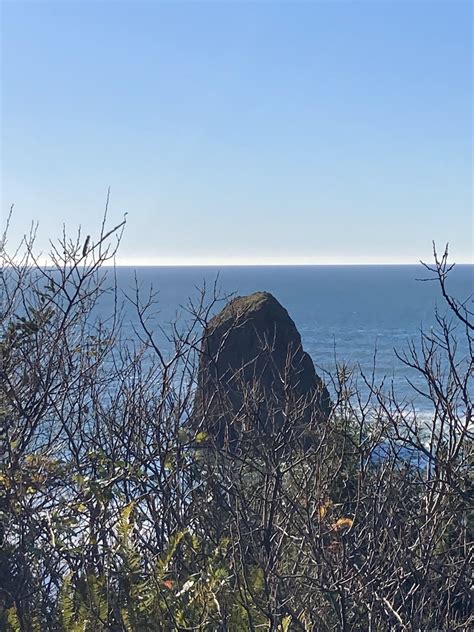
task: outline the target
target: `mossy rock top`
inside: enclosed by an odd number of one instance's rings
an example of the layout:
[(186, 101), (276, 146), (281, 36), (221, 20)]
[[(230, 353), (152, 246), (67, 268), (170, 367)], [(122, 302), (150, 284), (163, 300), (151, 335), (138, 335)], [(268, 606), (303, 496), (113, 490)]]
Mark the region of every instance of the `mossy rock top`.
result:
[(222, 325), (228, 321), (250, 316), (258, 312), (272, 312), (276, 320), (287, 319), (294, 327), (294, 324), (287, 312), (274, 296), (268, 292), (263, 291), (259, 291), (252, 294), (244, 296), (238, 296), (234, 298), (223, 308), (221, 312), (212, 318), (208, 326), (209, 330), (215, 329)]

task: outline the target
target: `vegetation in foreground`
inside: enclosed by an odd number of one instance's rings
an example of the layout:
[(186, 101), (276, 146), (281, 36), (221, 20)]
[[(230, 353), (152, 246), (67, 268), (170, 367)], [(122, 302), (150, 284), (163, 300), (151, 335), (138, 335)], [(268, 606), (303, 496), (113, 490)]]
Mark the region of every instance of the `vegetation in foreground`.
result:
[[(112, 261), (123, 225), (109, 232), (104, 229), (96, 242), (64, 239), (52, 248), (53, 268), (38, 266), (30, 240), (13, 258), (7, 254), (5, 237), (1, 248), (0, 389), (0, 629), (15, 631), (79, 631), (264, 630), (285, 632), (292, 630), (467, 630), (473, 627), (470, 597), (473, 523), (472, 430), (473, 320), (467, 303), (459, 303), (447, 292), (447, 252), (426, 270), (439, 283), (448, 311), (436, 315), (437, 326), (409, 348), (402, 359), (425, 379), (422, 395), (433, 403), (433, 421), (429, 425), (374, 377), (341, 366), (332, 380), (334, 407), (326, 424), (314, 424), (312, 448), (303, 451), (298, 438), (278, 430), (263, 437), (249, 431), (240, 437), (239, 451), (213, 446), (203, 428), (190, 427), (202, 331), (219, 298), (202, 293), (197, 303), (188, 305), (186, 325), (176, 322), (172, 336), (174, 354), (167, 358), (153, 332), (154, 297), (131, 296), (140, 326), (132, 340), (126, 338), (120, 305), (104, 319), (95, 308), (106, 293), (117, 293), (101, 266)], [(286, 414), (298, 419), (298, 408), (291, 401)]]

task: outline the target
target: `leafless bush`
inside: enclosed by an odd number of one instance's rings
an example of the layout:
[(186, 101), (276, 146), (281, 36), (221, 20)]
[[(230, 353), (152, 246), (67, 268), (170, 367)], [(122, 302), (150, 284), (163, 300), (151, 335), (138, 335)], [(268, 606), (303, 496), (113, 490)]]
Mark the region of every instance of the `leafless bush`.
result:
[[(112, 268), (105, 278), (103, 265), (112, 262), (124, 224), (109, 230), (104, 226), (96, 242), (81, 235), (52, 244), (52, 267), (41, 267), (33, 252), (33, 238), (10, 258), (2, 247), (0, 346), (1, 361), (0, 408), (0, 586), (1, 626), (13, 630), (467, 630), (472, 624), (470, 596), (472, 545), (472, 316), (467, 303), (458, 303), (447, 291), (447, 253), (426, 270), (438, 281), (449, 311), (435, 314), (437, 325), (400, 357), (423, 376), (425, 387), (420, 393), (432, 403), (433, 415), (429, 423), (372, 376), (361, 375), (342, 366), (333, 378), (333, 408), (327, 422), (315, 417), (301, 436), (288, 430), (307, 417), (306, 402), (297, 401), (285, 387), (285, 423), (270, 424), (264, 433), (252, 423), (254, 409), (262, 403), (258, 383), (243, 380), (239, 386), (245, 405), (232, 423), (240, 431), (238, 451), (214, 441), (204, 414), (196, 426), (194, 399), (203, 332), (220, 299), (215, 290), (189, 305), (187, 327), (171, 327), (172, 356), (163, 351), (148, 316), (154, 311), (154, 296), (132, 293), (136, 326), (134, 340), (122, 337), (123, 314)], [(103, 315), (99, 305), (105, 291), (113, 295), (114, 312)], [(310, 448), (304, 439), (311, 432)]]

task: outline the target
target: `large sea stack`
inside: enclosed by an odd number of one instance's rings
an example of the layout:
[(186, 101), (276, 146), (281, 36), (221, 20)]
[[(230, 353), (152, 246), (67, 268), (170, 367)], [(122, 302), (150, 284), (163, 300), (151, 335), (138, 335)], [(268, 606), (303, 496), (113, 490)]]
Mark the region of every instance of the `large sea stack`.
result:
[(236, 446), (247, 437), (251, 440), (271, 436), (291, 439), (303, 439), (306, 444), (311, 429), (327, 419), (330, 408), (329, 394), (321, 379), (317, 376), (312, 360), (302, 347), (300, 334), (285, 308), (268, 292), (258, 292), (248, 296), (238, 297), (229, 302), (222, 311), (208, 323), (202, 345), (193, 418), (193, 423), (221, 446)]

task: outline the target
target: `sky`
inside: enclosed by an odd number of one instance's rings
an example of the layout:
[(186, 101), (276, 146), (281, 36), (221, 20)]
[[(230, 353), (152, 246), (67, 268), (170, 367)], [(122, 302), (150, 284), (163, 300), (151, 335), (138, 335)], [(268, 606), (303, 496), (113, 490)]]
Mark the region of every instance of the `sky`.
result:
[(430, 258), (432, 240), (449, 244), (454, 261), (473, 262), (472, 151), (472, 3), (455, 1), (289, 2), (144, 2), (88, 1), (28, 2), (1, 1), (1, 208), (3, 225), (11, 204), (15, 204), (8, 245), (13, 248), (34, 222), (38, 222), (37, 250), (46, 253), (49, 239), (61, 236), (63, 224), (71, 234), (79, 227), (94, 238), (100, 226), (107, 193), (110, 186), (109, 222), (112, 227), (127, 211), (127, 224), (117, 261), (126, 265), (415, 263)]

